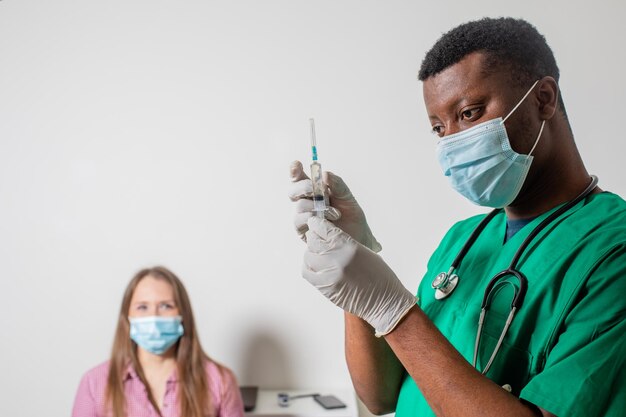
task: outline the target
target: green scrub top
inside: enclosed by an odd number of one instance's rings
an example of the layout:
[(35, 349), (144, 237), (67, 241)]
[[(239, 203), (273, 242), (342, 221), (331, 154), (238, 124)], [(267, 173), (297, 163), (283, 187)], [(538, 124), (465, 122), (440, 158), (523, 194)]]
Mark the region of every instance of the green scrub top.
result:
[[(513, 394), (558, 416), (588, 417), (593, 416), (626, 416), (626, 202), (615, 194), (604, 192), (587, 197), (544, 229), (527, 248), (516, 267), (528, 278), (528, 291), (523, 305), (516, 315), (487, 377), (500, 385), (510, 384)], [(430, 283), (437, 274), (448, 271), (453, 260), (484, 215), (476, 216), (456, 224), (450, 229), (429, 261), (428, 270), (418, 289), (418, 304), (455, 348), (471, 363), (481, 303), (486, 285), (495, 274), (507, 268), (522, 242), (549, 213), (544, 214), (533, 220), (505, 243), (506, 216), (502, 211), (493, 218), (478, 238), (458, 267), (459, 284), (449, 297), (437, 301)], [(513, 288), (506, 284), (494, 292), (483, 330), (477, 368), (482, 370), (492, 353), (510, 310)], [(434, 415), (412, 378), (407, 375), (403, 381), (396, 409), (396, 416), (426, 417)]]

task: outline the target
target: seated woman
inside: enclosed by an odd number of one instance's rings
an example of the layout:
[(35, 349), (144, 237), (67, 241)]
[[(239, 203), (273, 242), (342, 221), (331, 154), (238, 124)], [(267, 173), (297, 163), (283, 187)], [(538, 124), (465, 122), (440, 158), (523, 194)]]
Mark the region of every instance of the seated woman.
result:
[(139, 271), (127, 286), (122, 302), (110, 360), (88, 371), (80, 382), (73, 409), (72, 417), (207, 417), (242, 417), (244, 411), (239, 389), (233, 372), (210, 359), (204, 352), (200, 344), (188, 295), (181, 281), (170, 271), (162, 266)]

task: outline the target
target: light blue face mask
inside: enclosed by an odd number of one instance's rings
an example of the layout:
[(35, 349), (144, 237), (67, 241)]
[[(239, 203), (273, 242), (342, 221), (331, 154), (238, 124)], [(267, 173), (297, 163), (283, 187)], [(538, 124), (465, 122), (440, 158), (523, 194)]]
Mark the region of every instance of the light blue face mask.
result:
[(514, 108), (504, 119), (498, 118), (487, 121), (455, 134), (443, 137), (437, 145), (437, 152), (439, 163), (454, 189), (473, 203), (478, 205), (496, 208), (505, 207), (514, 201), (521, 189), (530, 168), (533, 158), (532, 154), (541, 136), (545, 123), (544, 119), (534, 145), (528, 155), (517, 154), (511, 147), (504, 123), (522, 103), (539, 81), (536, 81)]
[(129, 318), (130, 326), (130, 336), (132, 340), (145, 350), (158, 355), (165, 353), (171, 346), (175, 344), (184, 333), (181, 316), (168, 317), (154, 316), (142, 317)]

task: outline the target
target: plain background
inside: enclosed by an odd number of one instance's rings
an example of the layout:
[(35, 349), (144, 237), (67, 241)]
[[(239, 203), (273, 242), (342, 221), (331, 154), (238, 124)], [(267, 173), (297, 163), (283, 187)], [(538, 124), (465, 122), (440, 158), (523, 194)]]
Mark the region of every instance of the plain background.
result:
[(267, 388), (351, 387), (343, 355), (342, 314), (299, 276), (304, 246), (292, 229), (293, 206), (287, 198), (289, 162), (297, 158), (308, 162), (308, 117), (316, 117), (320, 158), (324, 168), (343, 176), (364, 208), (370, 224), (384, 248), (382, 254), (411, 292), (416, 290), (429, 256), (453, 222), (485, 210), (471, 205), (450, 189), (435, 160), (435, 148), (416, 76), (423, 55), (441, 34), (461, 22), (484, 16), (507, 15), (529, 19), (547, 38), (560, 65), (562, 92), (581, 153), (589, 171), (600, 176), (600, 187), (626, 196), (623, 168), (624, 140), (622, 128), (626, 83), (623, 78), (626, 5), (623, 1), (435, 1), (176, 1), (170, 0), (58, 1), (0, 0), (0, 399), (0, 416), (69, 415), (79, 380), (85, 371), (108, 358), (122, 293), (130, 277), (141, 267), (163, 264), (181, 277), (190, 293), (204, 347), (211, 356), (233, 369), (241, 384), (255, 384)]

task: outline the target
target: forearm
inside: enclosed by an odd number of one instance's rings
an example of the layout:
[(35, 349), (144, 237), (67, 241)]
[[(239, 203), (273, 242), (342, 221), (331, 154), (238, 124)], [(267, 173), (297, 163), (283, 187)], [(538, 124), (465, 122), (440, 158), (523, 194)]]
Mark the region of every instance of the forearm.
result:
[(363, 320), (349, 313), (345, 313), (345, 349), (347, 365), (357, 394), (369, 410), (375, 414), (383, 414), (395, 411), (399, 391), (404, 373), (404, 369), (384, 338), (376, 338), (372, 327)]
[(404, 367), (414, 380), (435, 414), (441, 417), (449, 417), (462, 415), (466, 417), (488, 417), (505, 415), (509, 417), (532, 417), (541, 415), (537, 409), (531, 408), (474, 369), (445, 338), (418, 306), (415, 306), (390, 334), (384, 338)]

